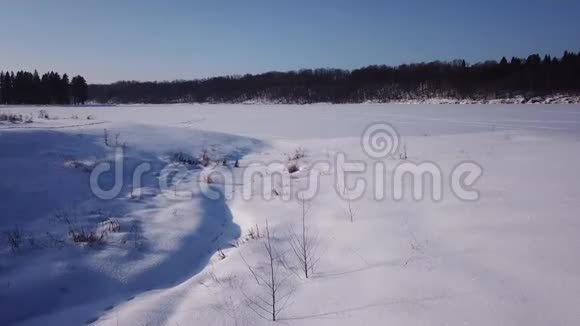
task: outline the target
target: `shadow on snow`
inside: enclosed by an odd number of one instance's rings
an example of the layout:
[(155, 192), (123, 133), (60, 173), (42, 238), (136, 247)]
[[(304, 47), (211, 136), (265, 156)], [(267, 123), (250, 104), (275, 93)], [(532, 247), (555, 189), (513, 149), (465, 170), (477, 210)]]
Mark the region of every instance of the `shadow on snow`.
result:
[[(146, 244), (138, 250), (131, 250), (108, 243), (96, 248), (83, 248), (69, 244), (59, 249), (30, 250), (16, 254), (0, 253), (0, 302), (3, 302), (0, 323), (4, 325), (25, 321), (31, 324), (44, 324), (47, 320), (78, 324), (96, 321), (103, 312), (124, 301), (148, 290), (168, 288), (185, 281), (201, 271), (219, 248), (224, 248), (241, 235), (240, 227), (233, 222), (233, 217), (223, 195), (216, 201), (195, 193), (189, 201), (178, 204), (194, 206), (198, 213), (190, 218), (200, 218), (192, 232), (181, 237), (172, 251), (156, 252), (151, 244), (147, 244), (146, 226), (148, 215), (162, 210), (166, 202), (158, 199), (160, 194), (157, 188), (159, 172), (167, 163), (163, 157), (165, 153), (128, 148), (124, 165), (124, 186), (120, 196), (110, 201), (97, 200), (89, 191), (88, 172), (63, 166), (68, 156), (81, 160), (97, 161), (111, 155), (111, 149), (104, 146), (99, 135), (78, 135), (62, 132), (29, 130), (0, 133), (0, 169), (2, 176), (0, 183), (0, 206), (3, 217), (0, 221), (0, 229), (4, 230), (16, 225), (40, 232), (55, 226), (46, 223), (53, 211), (72, 206), (84, 212), (103, 210), (118, 216), (124, 231), (131, 223), (134, 233)], [(137, 201), (130, 199), (130, 179), (133, 169), (143, 162), (151, 163), (151, 170), (143, 176), (144, 197)], [(145, 269), (126, 279), (115, 274), (115, 269), (139, 262), (151, 254), (160, 254), (162, 258), (155, 265)], [(227, 154), (228, 159), (238, 159), (262, 146), (257, 140), (239, 137), (241, 146)], [(100, 261), (108, 265), (104, 273), (95, 262)], [(111, 184), (112, 175), (104, 176), (103, 185)]]

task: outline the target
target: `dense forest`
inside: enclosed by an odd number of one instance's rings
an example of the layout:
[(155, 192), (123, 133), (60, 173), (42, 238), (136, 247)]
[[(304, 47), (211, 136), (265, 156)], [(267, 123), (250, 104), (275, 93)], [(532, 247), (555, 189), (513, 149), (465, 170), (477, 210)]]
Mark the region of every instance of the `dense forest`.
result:
[(0, 72), (0, 104), (84, 104), (88, 98), (88, 86), (85, 80), (82, 76), (73, 77), (70, 82), (67, 73), (61, 76), (57, 73), (53, 72), (46, 73), (41, 78), (36, 70), (32, 73), (23, 71), (19, 71), (15, 74), (14, 72)]
[(230, 76), (188, 81), (150, 82), (122, 81), (106, 85), (89, 85), (89, 100), (102, 103), (172, 103), (185, 102), (236, 103), (249, 101), (281, 103), (312, 103), (317, 102), (350, 103), (432, 98), (437, 97), (459, 99), (492, 99), (518, 96), (529, 97), (556, 94), (580, 94), (580, 53), (565, 52), (561, 58), (533, 54), (525, 58), (503, 58), (499, 61), (488, 61), (470, 65), (461, 60), (400, 65), (396, 67), (384, 66), (370, 66), (356, 70), (322, 69), (281, 72), (270, 72), (256, 75)]
[(89, 85), (82, 76), (76, 76), (69, 81), (67, 74), (61, 75), (52, 71), (41, 76), (36, 72), (0, 72), (0, 104), (83, 104), (88, 101), (99, 103), (181, 103), (185, 102), (214, 103), (266, 102), (273, 103), (314, 103), (319, 102), (342, 103), (357, 103), (369, 101), (385, 102), (401, 100), (439, 98), (460, 99), (495, 99), (522, 96), (527, 98), (555, 94), (580, 95), (580, 53), (565, 52), (562, 57), (531, 55), (526, 58), (503, 58), (499, 61), (487, 61), (471, 65), (462, 60), (447, 62), (436, 61), (428, 63), (406, 64), (395, 67), (375, 65), (353, 70), (327, 69), (307, 69), (285, 72), (270, 72), (256, 75), (228, 76), (188, 81), (144, 82), (122, 81), (111, 84)]

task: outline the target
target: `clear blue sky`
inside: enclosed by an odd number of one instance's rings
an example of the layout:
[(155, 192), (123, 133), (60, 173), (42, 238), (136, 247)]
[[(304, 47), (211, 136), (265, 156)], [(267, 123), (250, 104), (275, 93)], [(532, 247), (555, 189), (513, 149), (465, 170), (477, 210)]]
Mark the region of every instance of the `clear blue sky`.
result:
[(191, 1), (56, 0), (44, 1), (0, 0), (0, 70), (53, 70), (84, 75), (90, 83), (109, 82), (119, 80), (162, 80), (187, 79), (220, 75), (320, 67), (353, 68), (373, 64), (397, 65), (402, 63), (460, 58), (473, 62), (505, 56), (523, 56), (534, 53), (561, 55), (564, 50), (580, 51), (580, 0), (537, 1), (533, 0), (429, 0), (425, 1), (403, 0), (389, 1), (295, 0), (285, 1), (219, 0)]

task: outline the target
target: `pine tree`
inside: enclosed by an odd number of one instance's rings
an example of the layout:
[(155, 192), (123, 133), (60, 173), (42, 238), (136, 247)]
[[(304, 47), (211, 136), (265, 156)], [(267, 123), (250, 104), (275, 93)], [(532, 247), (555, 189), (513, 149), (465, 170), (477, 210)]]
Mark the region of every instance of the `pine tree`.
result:
[(12, 104), (12, 97), (11, 99), (12, 93), (12, 77), (10, 77), (14, 75), (7, 71), (4, 75), (2, 83), (2, 103), (5, 104)]
[[(71, 101), (71, 87), (67, 73), (61, 78), (58, 73), (50, 72), (45, 74), (41, 77), (36, 69), (33, 73), (23, 70), (15, 72), (0, 72), (0, 104), (69, 104)], [(77, 76), (78, 89), (77, 91), (80, 103), (84, 103), (88, 97), (88, 87), (83, 77)]]
[(4, 72), (2, 71), (0, 71), (0, 104), (5, 104), (4, 97), (4, 87), (3, 89), (4, 81)]
[(60, 104), (61, 84), (61, 79), (59, 74), (51, 71), (49, 74), (48, 79), (48, 87), (49, 95), (50, 101), (49, 99), (49, 104)]
[(70, 86), (69, 82), (68, 75), (65, 73), (60, 81), (59, 86), (59, 104), (70, 104)]
[(31, 88), (32, 90), (32, 94), (31, 99), (33, 104), (42, 104), (42, 87), (40, 77), (37, 70), (35, 70), (32, 77), (32, 84)]
[(74, 76), (71, 82), (71, 88), (72, 98), (73, 104), (83, 104), (87, 101), (88, 97), (88, 86), (85, 80), (82, 76)]

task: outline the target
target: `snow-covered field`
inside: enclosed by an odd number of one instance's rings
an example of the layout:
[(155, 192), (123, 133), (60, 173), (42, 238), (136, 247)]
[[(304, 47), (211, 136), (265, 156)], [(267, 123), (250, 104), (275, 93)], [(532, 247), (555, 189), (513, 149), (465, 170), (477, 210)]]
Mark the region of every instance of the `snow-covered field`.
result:
[[(277, 324), (289, 325), (576, 325), (580, 320), (580, 154), (580, 105), (365, 105), (191, 105), (87, 107), (0, 107), (0, 112), (33, 116), (32, 124), (0, 122), (0, 325), (271, 325), (270, 261), (265, 248), (267, 224), (275, 260)], [(425, 198), (415, 201), (411, 193), (412, 178), (404, 178), (404, 199), (395, 201), (394, 175), (401, 164), (427, 163), (441, 173), (441, 200), (432, 200), (432, 181), (424, 184)], [(396, 129), (400, 147), (388, 157), (374, 158), (365, 153), (361, 136), (367, 127), (386, 122)], [(366, 171), (348, 176), (347, 187), (352, 188), (357, 178), (367, 181), (367, 189), (359, 200), (345, 201), (345, 189), (338, 186), (337, 154), (368, 167)], [(455, 192), (453, 174), (463, 162), (482, 169), (483, 174), (468, 186), (479, 193), (478, 200), (466, 200)], [(301, 238), (303, 215), (316, 266), (306, 279), (292, 247), (293, 234)], [(96, 181), (101, 191), (123, 185), (113, 199), (98, 198), (91, 180), (109, 162), (122, 159), (122, 170), (105, 172)], [(318, 178), (316, 195), (303, 203), (294, 192), (307, 187), (312, 176)], [(272, 190), (261, 184), (261, 178), (245, 178), (250, 169), (275, 177)], [(93, 232), (95, 238), (91, 246), (71, 238)], [(216, 199), (206, 196), (208, 191), (227, 194)], [(386, 189), (383, 197), (377, 200), (375, 188)], [(299, 171), (289, 174), (287, 166), (295, 164)], [(374, 166), (385, 167), (381, 175), (374, 171)], [(42, 109), (49, 117), (38, 118)], [(319, 168), (327, 161), (330, 169)]]

